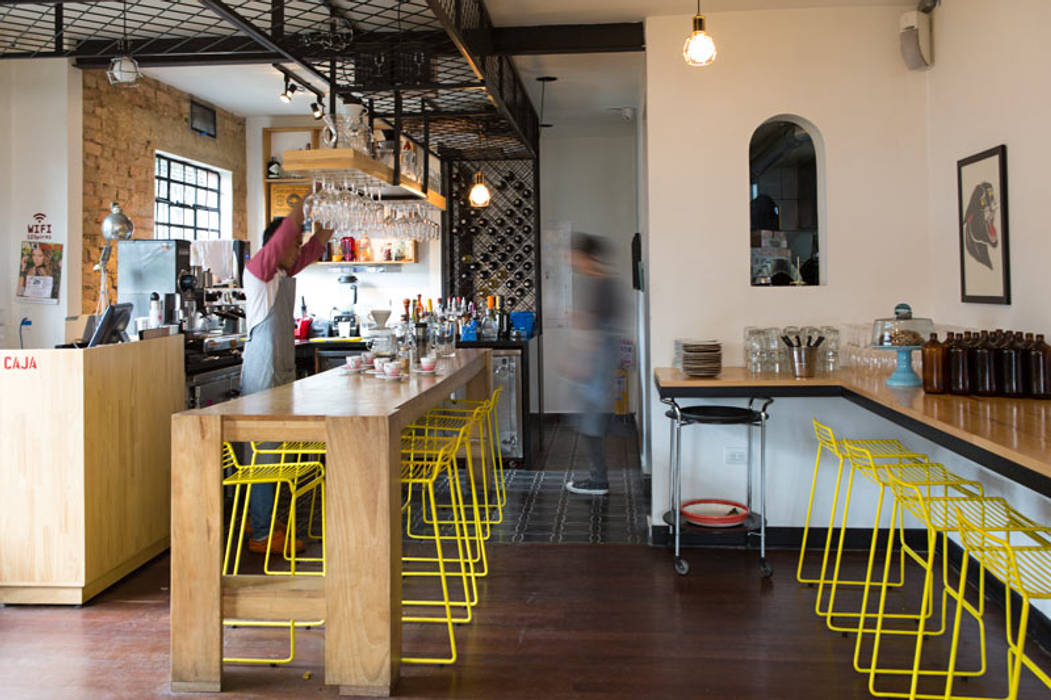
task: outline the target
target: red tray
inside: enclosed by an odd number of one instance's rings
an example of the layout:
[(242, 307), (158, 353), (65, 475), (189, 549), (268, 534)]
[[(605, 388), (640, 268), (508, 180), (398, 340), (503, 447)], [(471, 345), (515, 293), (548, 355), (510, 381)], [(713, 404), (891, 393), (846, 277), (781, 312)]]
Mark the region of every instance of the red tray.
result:
[(679, 510), (685, 520), (693, 524), (706, 527), (732, 527), (742, 524), (748, 517), (751, 511), (744, 505), (733, 501), (720, 499), (694, 499), (684, 503)]

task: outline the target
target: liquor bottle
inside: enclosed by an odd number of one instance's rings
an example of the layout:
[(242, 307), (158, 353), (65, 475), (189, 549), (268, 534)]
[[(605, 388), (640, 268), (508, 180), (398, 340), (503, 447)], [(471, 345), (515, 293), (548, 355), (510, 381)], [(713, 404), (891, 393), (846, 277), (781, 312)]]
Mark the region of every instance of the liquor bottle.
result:
[(965, 332), (965, 344), (968, 350), (968, 357), (969, 381), (973, 393), (976, 386), (976, 367), (977, 369), (975, 354), (978, 347), (981, 343), (982, 338), (978, 332)]
[(1018, 342), (1014, 333), (1008, 332), (1005, 336), (1004, 341), (999, 350), (1000, 363), (1003, 369), (1003, 395), (1009, 397), (1022, 397), (1027, 392), (1024, 383), (1023, 360), (1023, 350), (1024, 342)]
[(974, 382), (971, 388), (975, 394), (981, 396), (996, 396), (1002, 391), (999, 382), (999, 376), (996, 371), (997, 357), (997, 347), (994, 334), (983, 331), (980, 343), (974, 348)]
[(510, 335), (510, 321), (508, 313), (505, 307), (505, 302), (502, 296), (496, 296), (496, 302), (497, 324), (498, 325), (497, 336), (499, 340), (508, 340)]
[(968, 395), (971, 391), (968, 361), (968, 349), (964, 342), (963, 336), (958, 334), (949, 345), (947, 350), (949, 371), (949, 378), (948, 389), (949, 393), (960, 395)]
[(1051, 347), (1045, 343), (1044, 334), (1037, 334), (1035, 340), (1026, 353), (1029, 372), (1029, 392), (1034, 398), (1043, 399), (1051, 399)]
[(936, 333), (931, 333), (928, 341), (923, 344), (921, 352), (922, 364), (923, 390), (927, 393), (944, 393), (946, 388), (945, 383), (945, 374), (946, 350), (944, 345), (938, 341)]
[(487, 341), (493, 341), (498, 339), (498, 323), (494, 309), (495, 303), (494, 296), (490, 295), (486, 299), (486, 311), (484, 316), (481, 321), (479, 330), (480, 340)]

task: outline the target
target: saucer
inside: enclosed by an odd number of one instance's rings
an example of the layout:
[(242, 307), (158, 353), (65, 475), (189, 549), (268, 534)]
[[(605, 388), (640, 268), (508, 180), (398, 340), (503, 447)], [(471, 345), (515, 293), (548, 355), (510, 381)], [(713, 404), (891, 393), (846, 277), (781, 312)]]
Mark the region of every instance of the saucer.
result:
[(379, 374), (378, 377), (388, 381), (401, 380), (405, 378), (405, 375), (400, 374), (395, 376), (389, 376), (385, 374)]
[(414, 373), (426, 375), (434, 375), (437, 371), (437, 367), (430, 370), (425, 370), (421, 368), (415, 368), (411, 371)]
[(359, 368), (355, 369), (348, 366), (343, 368), (345, 374), (352, 375), (361, 374), (364, 370), (363, 368)]

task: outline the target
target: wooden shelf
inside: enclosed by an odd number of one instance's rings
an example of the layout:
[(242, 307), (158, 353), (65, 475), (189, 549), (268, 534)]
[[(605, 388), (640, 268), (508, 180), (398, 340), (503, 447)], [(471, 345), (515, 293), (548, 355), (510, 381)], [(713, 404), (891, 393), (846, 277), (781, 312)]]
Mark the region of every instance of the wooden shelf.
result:
[(315, 263), (316, 264), (326, 266), (369, 266), (396, 265), (416, 264), (421, 261), (415, 260), (401, 260), (399, 261), (367, 261), (369, 262), (353, 261), (349, 262), (345, 261), (327, 261)]
[(388, 199), (415, 197), (443, 211), (447, 208), (445, 197), (431, 189), (424, 193), (420, 183), (406, 174), (402, 173), (400, 185), (394, 186), (394, 173), (393, 168), (350, 148), (287, 151), (283, 152), (283, 168), (287, 171), (313, 177), (347, 178), (363, 186), (382, 188), (382, 197)]
[(268, 184), (281, 183), (308, 184), (312, 181), (308, 178), (267, 178), (263, 181)]

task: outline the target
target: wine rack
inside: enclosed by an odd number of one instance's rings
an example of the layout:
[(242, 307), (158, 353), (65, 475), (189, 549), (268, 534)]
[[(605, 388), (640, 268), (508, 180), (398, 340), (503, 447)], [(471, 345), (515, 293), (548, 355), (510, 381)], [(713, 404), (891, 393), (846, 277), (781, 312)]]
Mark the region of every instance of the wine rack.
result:
[[(540, 333), (540, 281), (539, 181), (535, 160), (495, 160), (473, 161), (458, 160), (443, 164), (443, 174), (448, 201), (443, 240), (443, 288), (445, 296), (462, 296), (477, 302), (489, 295), (503, 295), (508, 311), (531, 311), (537, 315), (537, 333)], [(466, 198), (479, 170), (491, 192), (490, 205), (484, 208), (472, 208)]]

